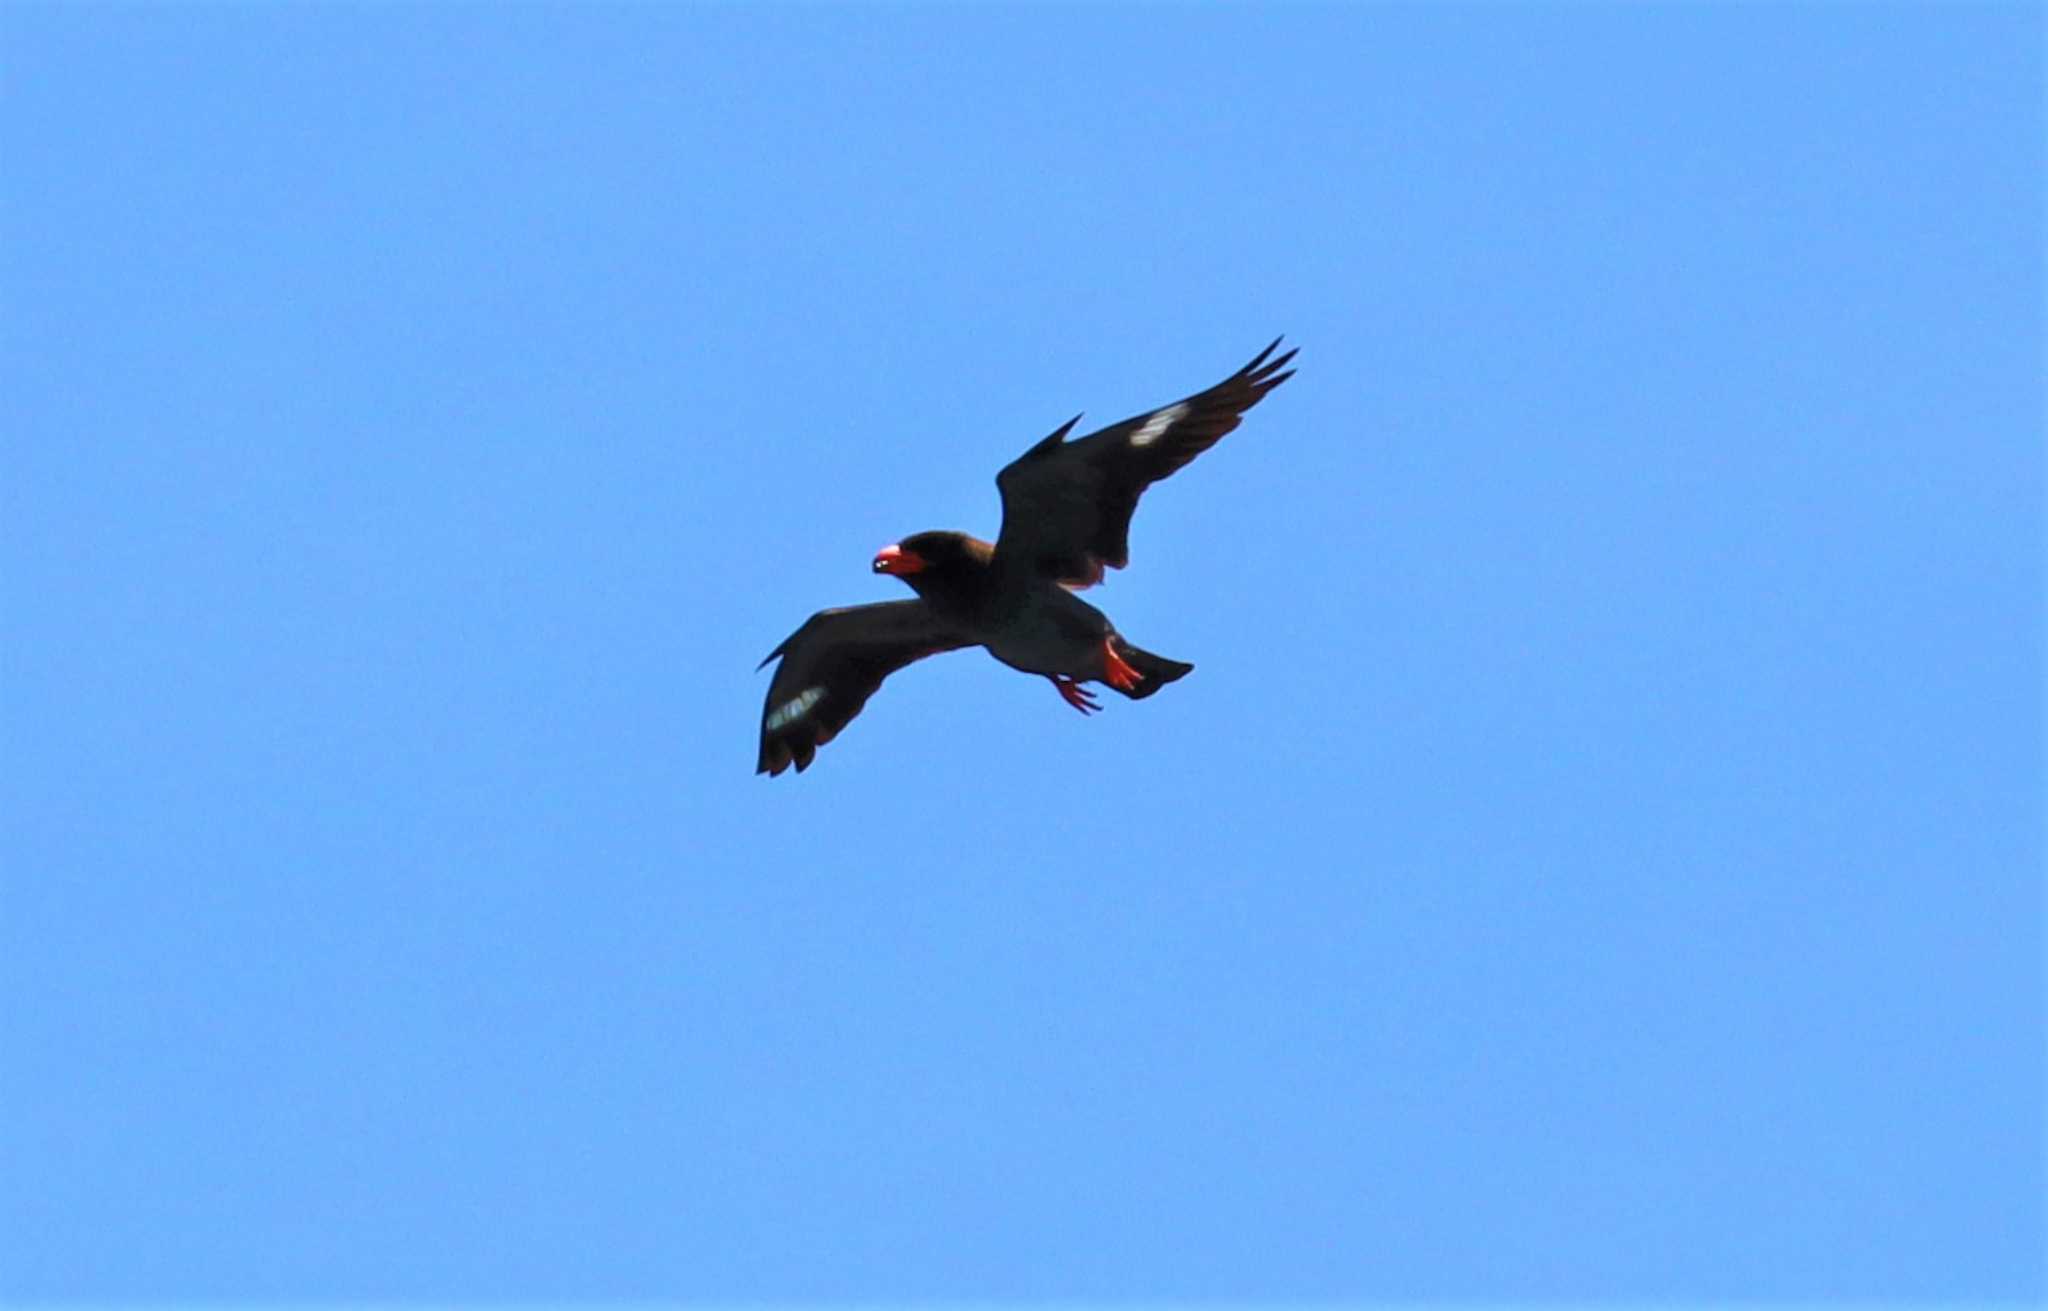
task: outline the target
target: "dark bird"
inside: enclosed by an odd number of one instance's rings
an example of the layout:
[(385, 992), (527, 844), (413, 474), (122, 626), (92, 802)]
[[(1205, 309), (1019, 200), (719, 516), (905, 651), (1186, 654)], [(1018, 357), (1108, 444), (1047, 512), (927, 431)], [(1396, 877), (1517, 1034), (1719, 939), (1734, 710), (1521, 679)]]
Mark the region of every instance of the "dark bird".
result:
[(1273, 357), (1278, 338), (1241, 370), (1205, 391), (1069, 442), (1079, 414), (1026, 451), (996, 476), (1004, 513), (994, 544), (954, 531), (923, 531), (879, 550), (872, 571), (899, 577), (917, 593), (916, 599), (830, 609), (815, 614), (771, 652), (761, 665), (780, 658), (765, 703), (757, 771), (777, 776), (793, 763), (799, 772), (852, 720), (889, 674), (924, 656), (979, 645), (1010, 667), (1049, 678), (1065, 701), (1085, 715), (1100, 708), (1089, 681), (1101, 681), (1131, 699), (1143, 699), (1194, 668), (1129, 644), (1104, 614), (1074, 594), (1127, 565), (1129, 521), (1145, 488), (1177, 471), (1238, 426), (1243, 414), (1288, 377), (1295, 349)]

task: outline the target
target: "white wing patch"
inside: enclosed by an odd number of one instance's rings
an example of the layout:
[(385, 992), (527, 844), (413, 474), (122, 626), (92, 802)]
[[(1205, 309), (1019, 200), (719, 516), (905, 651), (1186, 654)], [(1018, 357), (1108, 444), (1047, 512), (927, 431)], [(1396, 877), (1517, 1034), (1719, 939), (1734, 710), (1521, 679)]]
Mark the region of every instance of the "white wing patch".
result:
[(1188, 407), (1183, 401), (1154, 414), (1131, 436), (1130, 442), (1133, 446), (1142, 447), (1148, 445), (1160, 437), (1176, 422), (1187, 413)]
[(772, 732), (803, 716), (826, 694), (823, 686), (814, 686), (803, 691), (771, 712), (764, 721), (765, 730)]

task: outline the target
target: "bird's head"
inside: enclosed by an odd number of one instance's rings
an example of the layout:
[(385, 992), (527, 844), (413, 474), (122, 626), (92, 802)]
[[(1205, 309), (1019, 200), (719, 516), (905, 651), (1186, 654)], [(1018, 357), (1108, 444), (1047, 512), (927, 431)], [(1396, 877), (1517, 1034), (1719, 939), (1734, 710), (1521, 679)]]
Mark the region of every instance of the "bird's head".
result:
[(963, 585), (970, 586), (986, 574), (993, 551), (992, 545), (961, 533), (948, 531), (931, 531), (914, 534), (881, 549), (872, 561), (872, 572), (900, 577), (921, 594), (933, 590), (946, 591)]

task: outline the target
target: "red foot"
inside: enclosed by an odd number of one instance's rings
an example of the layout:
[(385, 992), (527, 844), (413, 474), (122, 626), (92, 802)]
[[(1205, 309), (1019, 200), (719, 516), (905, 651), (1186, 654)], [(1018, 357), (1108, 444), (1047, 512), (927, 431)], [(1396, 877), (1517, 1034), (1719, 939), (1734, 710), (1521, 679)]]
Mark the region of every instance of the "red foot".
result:
[(1046, 675), (1066, 702), (1085, 715), (1092, 713), (1100, 708), (1095, 699), (1095, 694), (1077, 681), (1063, 676)]
[(1123, 691), (1134, 690), (1142, 680), (1140, 672), (1120, 657), (1114, 648), (1114, 639), (1106, 638), (1103, 644), (1105, 679), (1111, 686)]

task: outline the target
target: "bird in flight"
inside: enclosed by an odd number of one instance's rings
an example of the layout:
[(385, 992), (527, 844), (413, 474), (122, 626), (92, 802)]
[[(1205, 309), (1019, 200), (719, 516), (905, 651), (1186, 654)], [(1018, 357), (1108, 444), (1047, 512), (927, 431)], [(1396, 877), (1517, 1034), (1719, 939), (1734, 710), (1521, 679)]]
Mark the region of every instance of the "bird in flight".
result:
[(764, 707), (757, 772), (777, 776), (793, 763), (799, 772), (854, 718), (888, 675), (925, 656), (980, 645), (1007, 666), (1047, 678), (1066, 702), (1085, 715), (1101, 708), (1087, 682), (1100, 681), (1135, 701), (1188, 674), (1194, 666), (1154, 654), (1129, 643), (1104, 614), (1073, 593), (1102, 581), (1105, 569), (1127, 566), (1129, 522), (1145, 487), (1174, 473), (1238, 426), (1244, 412), (1292, 375), (1293, 348), (1275, 357), (1279, 338), (1239, 371), (1205, 391), (1069, 442), (1079, 414), (1026, 451), (996, 476), (1004, 512), (994, 544), (954, 531), (923, 531), (879, 550), (872, 571), (901, 578), (917, 595), (914, 599), (829, 609), (816, 613), (772, 651), (761, 666), (779, 658)]

